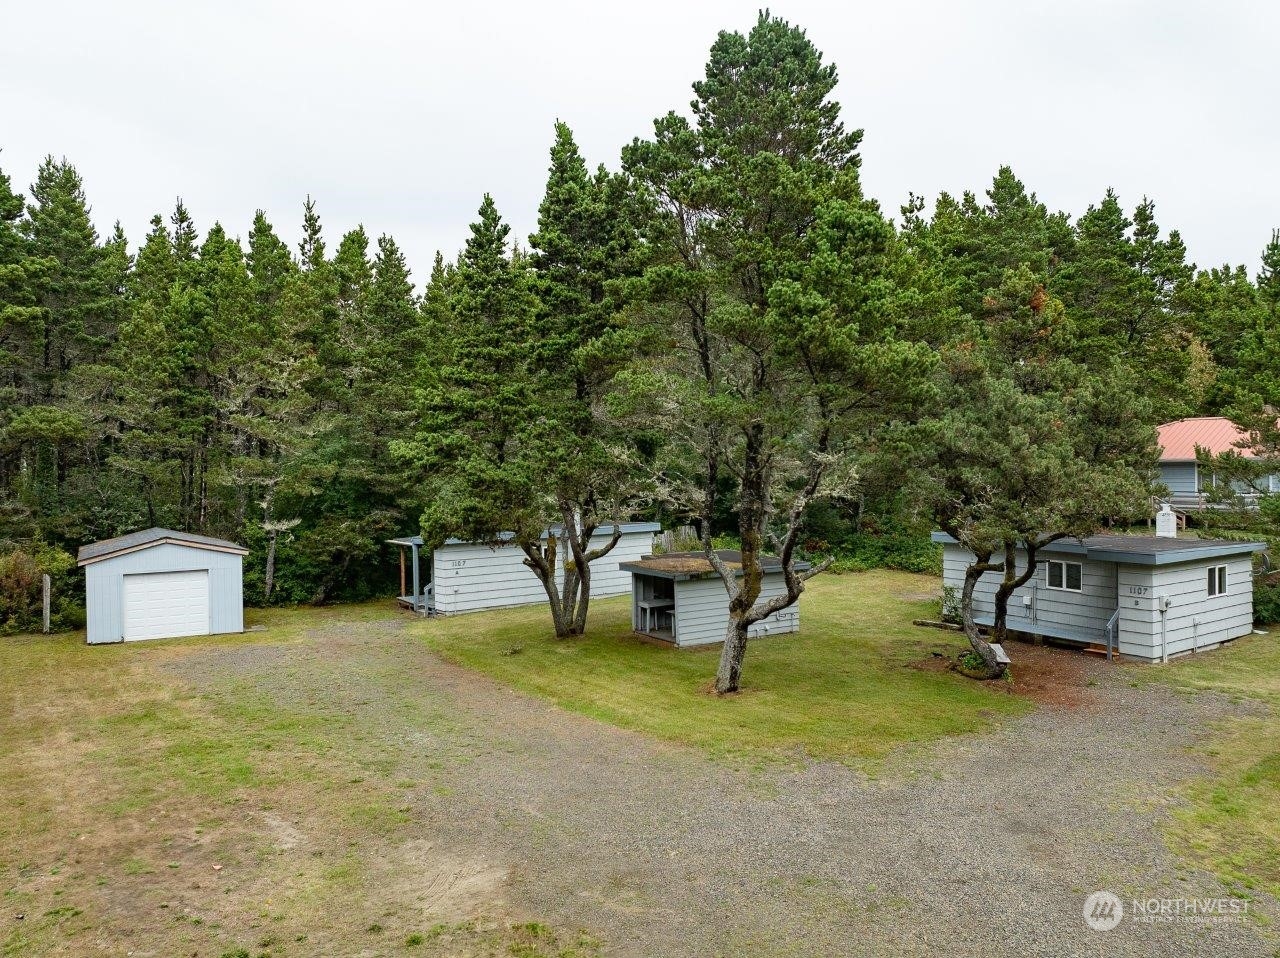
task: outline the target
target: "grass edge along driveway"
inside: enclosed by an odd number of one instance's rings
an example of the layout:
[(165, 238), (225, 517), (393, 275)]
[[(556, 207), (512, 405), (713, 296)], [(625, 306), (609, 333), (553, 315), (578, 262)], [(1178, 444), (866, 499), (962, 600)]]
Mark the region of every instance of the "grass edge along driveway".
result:
[(1268, 626), (1265, 635), (1251, 635), (1222, 648), (1142, 671), (1143, 682), (1166, 684), (1186, 694), (1218, 693), (1255, 706), (1250, 716), (1225, 718), (1215, 726), (1208, 742), (1194, 746), (1206, 755), (1215, 774), (1192, 783), (1185, 791), (1186, 804), (1176, 811), (1166, 833), (1172, 851), (1217, 873), (1227, 886), (1244, 895), (1258, 889), (1280, 898), (1280, 627)]
[(545, 608), (525, 607), (429, 620), (419, 627), (429, 646), (450, 661), (481, 671), (515, 688), (541, 696), (566, 709), (667, 740), (697, 747), (720, 759), (755, 765), (808, 758), (832, 759), (871, 771), (898, 746), (927, 743), (940, 737), (978, 731), (1032, 706), (997, 684), (978, 683), (929, 666), (935, 651), (954, 656), (964, 642), (958, 635), (911, 626), (912, 618), (937, 615), (936, 601), (924, 597), (938, 589), (936, 577), (881, 570), (863, 573), (821, 576), (810, 582), (800, 602), (800, 633), (752, 640), (747, 654), (742, 694), (719, 698), (709, 692), (719, 649), (679, 650), (642, 640), (631, 633), (628, 596), (593, 601), (585, 637), (555, 640)]

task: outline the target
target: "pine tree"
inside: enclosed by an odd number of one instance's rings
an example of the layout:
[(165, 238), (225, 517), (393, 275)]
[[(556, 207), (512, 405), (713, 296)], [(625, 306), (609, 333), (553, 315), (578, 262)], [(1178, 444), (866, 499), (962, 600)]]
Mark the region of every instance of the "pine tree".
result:
[(1262, 303), (1269, 313), (1270, 322), (1280, 324), (1280, 228), (1273, 231), (1271, 239), (1263, 254), (1261, 267), (1257, 277), (1257, 289)]
[(0, 538), (14, 540), (27, 537), (31, 532), (26, 509), (11, 497), (11, 492), (22, 486), (23, 444), (9, 431), (14, 419), (34, 402), (35, 386), (33, 374), (38, 368), (42, 349), (43, 313), (38, 304), (38, 284), (42, 271), (52, 262), (35, 257), (23, 228), (24, 198), (13, 192), (9, 177), (0, 170)]
[(36, 290), (43, 321), (43, 340), (34, 398), (46, 401), (55, 395), (62, 375), (78, 362), (90, 361), (100, 356), (114, 335), (119, 316), (119, 304), (115, 299), (117, 266), (92, 224), (81, 178), (71, 164), (48, 157), (40, 166), (24, 226), (32, 255), (49, 261)]
[(254, 290), (255, 308), (255, 319), (260, 327), (260, 336), (269, 337), (275, 327), (278, 305), (288, 279), (298, 269), (287, 246), (275, 233), (262, 210), (255, 213), (248, 245), (247, 264)]
[[(452, 536), (498, 544), (500, 532), (509, 532), (547, 593), (557, 636), (580, 633), (586, 606), (580, 605), (582, 578), (562, 568), (557, 535), (541, 542), (550, 518), (560, 518), (554, 482), (562, 413), (541, 391), (540, 338), (536, 330), (538, 309), (530, 268), (509, 249), (509, 226), (501, 220), (492, 198), (486, 194), (454, 276), (447, 283), (445, 328), (438, 333), (439, 344), (418, 369), (418, 427), (412, 438), (393, 442), (393, 451), (411, 467), (411, 482), (422, 482), (427, 501), (421, 522), (423, 537), (430, 543)], [(442, 268), (432, 285), (445, 282)]]
[(80, 175), (68, 162), (47, 157), (40, 166), (22, 227), (31, 256), (43, 261), (34, 289), (39, 318), (32, 330), (37, 340), (17, 403), (23, 407), (6, 429), (10, 447), (21, 447), (30, 468), (23, 481), (25, 498), (50, 535), (73, 535), (77, 518), (62, 503), (62, 490), (83, 455), (89, 429), (66, 394), (71, 371), (78, 365), (96, 362), (106, 352), (115, 336), (120, 317), (119, 289), (122, 247), (103, 244), (92, 222)]
[[(896, 341), (884, 319), (892, 313), (886, 276), (893, 231), (874, 204), (863, 198), (857, 176), (860, 131), (846, 132), (831, 94), (837, 75), (800, 30), (763, 12), (748, 36), (722, 32), (711, 50), (705, 79), (694, 85), (696, 127), (673, 113), (656, 121), (653, 141), (636, 141), (624, 152), (624, 165), (652, 209), (645, 244), (653, 256), (641, 282), (629, 284), (653, 336), (647, 371), (635, 374), (650, 429), (673, 436), (661, 461), (673, 483), (668, 493), (684, 501), (701, 523), (704, 553), (729, 593), (730, 618), (715, 685), (719, 693), (738, 690), (749, 631), (755, 623), (798, 600), (808, 574), (796, 570), (802, 515), (810, 502), (848, 489), (859, 448), (920, 379), (926, 352)], [(712, 525), (726, 499), (733, 500), (741, 549), (740, 574), (712, 548)], [(786, 586), (782, 595), (760, 602), (765, 548), (777, 551)]]

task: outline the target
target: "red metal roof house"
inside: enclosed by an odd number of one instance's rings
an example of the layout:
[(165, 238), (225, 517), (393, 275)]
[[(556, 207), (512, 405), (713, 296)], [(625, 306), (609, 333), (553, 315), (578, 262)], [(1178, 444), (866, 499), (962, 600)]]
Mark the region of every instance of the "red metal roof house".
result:
[[(1169, 501), (1174, 507), (1182, 509), (1197, 509), (1206, 507), (1205, 491), (1216, 484), (1216, 477), (1203, 472), (1197, 460), (1197, 447), (1216, 455), (1233, 451), (1249, 456), (1249, 451), (1240, 445), (1248, 439), (1247, 433), (1226, 417), (1193, 417), (1162, 424), (1157, 430), (1160, 449), (1160, 480), (1170, 491)], [(1271, 476), (1269, 491), (1280, 491), (1280, 477)]]

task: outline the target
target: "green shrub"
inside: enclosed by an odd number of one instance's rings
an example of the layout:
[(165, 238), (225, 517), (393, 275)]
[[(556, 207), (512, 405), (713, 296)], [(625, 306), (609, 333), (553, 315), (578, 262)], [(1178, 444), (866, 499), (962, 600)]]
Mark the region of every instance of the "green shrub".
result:
[(1260, 624), (1271, 624), (1280, 623), (1280, 573), (1273, 573), (1267, 576), (1255, 580), (1254, 595), (1254, 620)]
[(962, 621), (961, 590), (954, 586), (944, 586), (941, 604), (941, 617), (943, 621), (957, 624)]
[(59, 631), (77, 628), (84, 624), (84, 612), (74, 556), (61, 549), (38, 541), (24, 549), (14, 549), (0, 555), (0, 635), (39, 630), (42, 625), (42, 576), (48, 574), (51, 579), (51, 628)]

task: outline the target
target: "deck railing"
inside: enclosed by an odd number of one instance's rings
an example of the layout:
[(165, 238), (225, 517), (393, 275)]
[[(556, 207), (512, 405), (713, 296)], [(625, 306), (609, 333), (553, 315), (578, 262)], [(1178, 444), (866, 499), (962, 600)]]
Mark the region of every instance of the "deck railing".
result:
[(1165, 500), (1176, 510), (1223, 510), (1235, 508), (1257, 509), (1260, 495), (1253, 492), (1235, 494), (1231, 499), (1224, 501), (1211, 501), (1207, 493), (1173, 493)]

